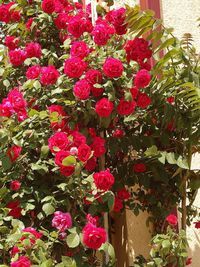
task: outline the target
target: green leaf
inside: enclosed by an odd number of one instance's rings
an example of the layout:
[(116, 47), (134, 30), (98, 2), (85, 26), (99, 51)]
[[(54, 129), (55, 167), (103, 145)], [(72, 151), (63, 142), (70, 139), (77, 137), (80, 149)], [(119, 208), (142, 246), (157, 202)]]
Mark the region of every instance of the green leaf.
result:
[(41, 147), (41, 156), (42, 158), (46, 158), (48, 155), (49, 151), (49, 147), (44, 145)]
[(71, 156), (69, 156), (64, 159), (63, 158), (62, 164), (63, 166), (67, 166), (76, 165), (76, 158), (75, 157), (70, 155)]
[(42, 206), (42, 210), (46, 213), (45, 214), (48, 216), (54, 213), (55, 209), (55, 208), (52, 204), (48, 203), (46, 203)]
[(70, 248), (74, 248), (78, 246), (80, 243), (80, 238), (78, 234), (76, 233), (72, 233), (68, 235), (67, 238), (67, 244)]
[(62, 256), (62, 263), (63, 263), (65, 267), (77, 267), (75, 260), (71, 258), (66, 256)]
[(154, 144), (153, 146), (149, 148), (144, 152), (145, 154), (145, 156), (150, 157), (157, 156), (159, 153), (158, 149)]

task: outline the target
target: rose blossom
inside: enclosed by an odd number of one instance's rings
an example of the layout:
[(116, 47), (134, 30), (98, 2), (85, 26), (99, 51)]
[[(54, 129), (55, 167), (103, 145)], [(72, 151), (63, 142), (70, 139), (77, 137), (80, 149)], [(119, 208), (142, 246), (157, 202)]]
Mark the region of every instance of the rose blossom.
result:
[(56, 229), (60, 231), (58, 232), (63, 232), (68, 229), (72, 227), (72, 219), (70, 213), (64, 213), (60, 211), (56, 211), (55, 213), (54, 211), (54, 217), (52, 221), (52, 226), (56, 228)]
[(29, 227), (25, 228), (21, 231), (25, 233), (30, 233), (32, 235), (37, 239), (40, 239), (43, 235), (43, 233), (37, 231), (33, 228), (32, 227)]
[(83, 144), (78, 147), (78, 152), (77, 156), (80, 161), (85, 162), (88, 160), (91, 155), (91, 149), (87, 144)]
[(26, 72), (26, 75), (27, 79), (35, 79), (39, 77), (41, 71), (41, 67), (39, 65), (36, 65), (29, 67)]
[(25, 50), (27, 58), (31, 58), (33, 57), (40, 58), (42, 54), (41, 47), (42, 46), (38, 43), (34, 42), (29, 42), (31, 43), (26, 44), (26, 46)]
[(122, 188), (123, 189), (119, 189), (117, 192), (117, 197), (122, 200), (128, 200), (131, 196), (129, 192), (126, 188)]
[(48, 67), (42, 67), (41, 72), (41, 79), (40, 77), (41, 84), (46, 86), (55, 84), (60, 75), (58, 71), (53, 65), (49, 65)]
[(73, 137), (73, 145), (77, 147), (78, 147), (82, 144), (85, 144), (86, 142), (86, 137), (81, 133), (77, 131), (73, 131), (71, 134)]
[(121, 76), (123, 72), (124, 68), (122, 62), (118, 59), (113, 58), (109, 57), (111, 58), (107, 58), (103, 66), (103, 71), (106, 76), (110, 78), (117, 78)]
[(115, 197), (114, 205), (113, 210), (113, 211), (118, 212), (122, 211), (120, 210), (123, 209), (123, 203), (121, 199), (117, 197)]
[(87, 80), (84, 79), (77, 81), (73, 88), (73, 92), (75, 96), (76, 97), (80, 100), (85, 100), (89, 98), (90, 94), (91, 87), (89, 83), (88, 84)]
[(59, 14), (54, 21), (55, 24), (57, 28), (61, 30), (62, 29), (66, 29), (67, 27), (67, 23), (69, 19), (69, 16), (65, 13), (63, 12)]
[(26, 58), (26, 54), (24, 50), (18, 48), (13, 50), (12, 49), (9, 53), (9, 56), (10, 62), (12, 65), (17, 67), (23, 64)]
[(97, 158), (95, 157), (91, 157), (93, 158), (90, 158), (87, 162), (85, 166), (85, 169), (90, 172), (94, 171), (97, 165)]
[(178, 222), (177, 218), (178, 217), (173, 214), (171, 214), (166, 217), (166, 221), (171, 225), (176, 226)]
[(11, 258), (15, 257), (16, 254), (20, 252), (19, 248), (16, 246), (15, 246), (10, 250), (10, 254)]
[(96, 22), (96, 24), (92, 32), (92, 35), (94, 39), (94, 41), (97, 45), (102, 46), (106, 45), (111, 36), (113, 35), (115, 31), (114, 28), (109, 25), (106, 21), (101, 18), (99, 18)]
[(85, 42), (83, 41), (76, 41), (78, 42), (73, 42), (70, 52), (71, 57), (79, 57), (81, 59), (86, 58), (84, 57), (88, 56), (89, 52), (90, 52), (89, 48)]
[(151, 76), (149, 72), (145, 69), (141, 69), (141, 70), (137, 72), (134, 80), (134, 85), (139, 88), (143, 88), (149, 85), (149, 84), (151, 80)]
[(119, 114), (123, 116), (132, 114), (134, 111), (136, 106), (136, 102), (134, 101), (127, 101), (123, 99), (120, 99), (120, 102), (117, 108), (118, 115)]
[(13, 50), (17, 48), (18, 48), (19, 38), (18, 38), (14, 36), (7, 35), (5, 38), (5, 44), (8, 48), (9, 50)]
[(70, 153), (66, 151), (61, 150), (61, 152), (60, 150), (57, 154), (56, 152), (55, 160), (55, 164), (61, 167), (63, 166), (62, 162), (66, 157), (70, 156)]
[(12, 210), (10, 210), (8, 215), (13, 217), (13, 218), (17, 219), (21, 217), (21, 213), (22, 209), (21, 209), (19, 200), (15, 200), (17, 201), (12, 201), (7, 204), (6, 207), (8, 208)]
[(147, 169), (145, 164), (141, 163), (138, 163), (134, 164), (133, 168), (134, 172), (139, 173), (147, 172), (146, 171)]
[(130, 91), (133, 99), (135, 100), (137, 97), (139, 92), (138, 88), (134, 86), (134, 87), (131, 88)]
[(51, 14), (55, 11), (56, 7), (56, 1), (54, 0), (43, 0), (42, 3), (42, 9), (45, 13), (50, 14)]
[(115, 179), (113, 175), (111, 174), (109, 169), (107, 169), (107, 170), (96, 173), (93, 174), (93, 176), (94, 182), (97, 188), (98, 189), (106, 191), (110, 189), (114, 183), (115, 181)]
[(13, 262), (12, 261), (10, 266), (13, 267), (29, 267), (31, 266), (31, 262), (29, 261), (28, 257), (24, 256), (21, 256), (18, 258), (19, 259)]
[(96, 249), (98, 249), (102, 246), (101, 245), (105, 243), (107, 239), (107, 235), (105, 229), (100, 227), (96, 227), (96, 226), (90, 223), (88, 223), (83, 229), (83, 243), (89, 248), (98, 250)]
[(138, 96), (137, 102), (137, 106), (139, 106), (141, 108), (147, 108), (151, 103), (151, 98), (145, 93), (139, 93)]
[(116, 138), (120, 138), (124, 136), (125, 134), (125, 132), (124, 131), (120, 129), (116, 129), (112, 134), (112, 136)]
[(114, 105), (113, 104), (113, 103), (106, 98), (103, 98), (97, 102), (95, 106), (95, 110), (97, 114), (101, 117), (109, 117), (113, 110)]
[(100, 137), (97, 136), (93, 138), (93, 141), (91, 145), (90, 146), (91, 148), (94, 152), (94, 156), (96, 157), (100, 157), (105, 154), (106, 150), (105, 145), (105, 139), (104, 139)]
[(20, 146), (14, 145), (12, 146), (8, 149), (7, 154), (11, 161), (12, 162), (16, 161), (19, 157), (21, 153), (22, 149)]
[(60, 169), (61, 174), (67, 177), (71, 176), (74, 172), (75, 170), (75, 166), (71, 166), (73, 165), (69, 166), (61, 166)]
[(65, 150), (68, 146), (70, 143), (70, 142), (66, 133), (64, 132), (58, 132), (56, 133), (48, 139), (48, 143), (49, 149), (52, 151), (50, 152), (56, 153), (61, 150)]
[(93, 69), (91, 69), (87, 71), (85, 77), (86, 80), (93, 85), (96, 84), (101, 84), (102, 82), (102, 75), (101, 71)]
[(20, 189), (21, 185), (21, 183), (17, 180), (15, 180), (11, 182), (10, 185), (10, 189), (14, 191), (18, 191)]
[(27, 30), (30, 30), (33, 22), (33, 18), (29, 18), (26, 23), (25, 25)]
[(87, 67), (87, 64), (81, 59), (77, 57), (72, 57), (74, 58), (70, 58), (66, 60), (65, 59), (64, 68), (64, 73), (70, 78), (79, 78), (83, 73)]
[(11, 17), (11, 15), (9, 11), (9, 5), (7, 4), (1, 4), (0, 7), (0, 21), (7, 23), (10, 21)]
[(74, 16), (69, 19), (67, 29), (68, 31), (72, 36), (76, 38), (80, 38), (83, 33), (84, 33), (85, 29), (85, 28), (82, 17), (79, 15), (75, 15), (77, 16)]
[(26, 109), (27, 104), (24, 98), (23, 97), (22, 93), (16, 88), (15, 88), (11, 90), (8, 94), (7, 98), (10, 103), (11, 104), (13, 109), (15, 112), (24, 111), (25, 107)]

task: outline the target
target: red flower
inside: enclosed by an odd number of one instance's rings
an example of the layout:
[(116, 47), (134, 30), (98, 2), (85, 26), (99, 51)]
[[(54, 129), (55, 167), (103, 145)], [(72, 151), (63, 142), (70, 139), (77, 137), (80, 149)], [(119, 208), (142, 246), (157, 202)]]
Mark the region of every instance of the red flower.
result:
[(196, 229), (200, 229), (200, 221), (196, 222), (194, 222), (195, 226)]
[(58, 132), (56, 133), (48, 139), (48, 143), (49, 149), (52, 151), (50, 152), (56, 153), (61, 150), (64, 150), (69, 146), (70, 142), (68, 138), (66, 133), (64, 132)]
[(30, 30), (33, 22), (33, 18), (29, 18), (25, 25), (28, 31), (29, 30)]
[(141, 69), (143, 70), (138, 71), (135, 77), (134, 81), (134, 85), (139, 88), (143, 88), (149, 85), (149, 84), (151, 80), (151, 76), (147, 70), (145, 69)]
[(54, 21), (55, 24), (57, 28), (61, 30), (62, 29), (66, 29), (67, 27), (67, 23), (69, 19), (69, 17), (66, 13), (62, 12), (63, 13), (60, 13)]
[(19, 157), (21, 153), (22, 149), (20, 146), (14, 145), (12, 147), (8, 149), (7, 154), (10, 159), (12, 162), (16, 161)]
[(151, 98), (145, 93), (139, 93), (138, 96), (137, 102), (137, 106), (139, 106), (141, 108), (147, 108), (151, 103)]
[(113, 104), (113, 103), (106, 98), (103, 98), (97, 102), (95, 106), (96, 113), (101, 117), (109, 117), (113, 110), (114, 105)]
[(139, 173), (147, 172), (146, 171), (147, 169), (145, 164), (141, 163), (138, 163), (134, 164), (133, 168), (134, 172)]
[(177, 218), (178, 217), (173, 214), (171, 214), (166, 217), (166, 221), (171, 225), (176, 226), (178, 222)]
[(129, 192), (126, 188), (122, 188), (123, 189), (119, 189), (117, 192), (117, 197), (122, 200), (128, 200), (131, 196)]
[(41, 51), (41, 47), (39, 43), (33, 42), (31, 42), (27, 44), (25, 50), (27, 58), (31, 58), (33, 57), (40, 58), (42, 53)]
[(10, 254), (11, 258), (15, 257), (16, 254), (20, 252), (19, 248), (16, 246), (15, 246), (10, 250)]
[(123, 72), (124, 69), (123, 66), (122, 62), (120, 60), (113, 58), (109, 57), (111, 58), (107, 58), (103, 66), (103, 71), (106, 76), (110, 78), (117, 78), (121, 76)]
[(18, 48), (19, 38), (17, 38), (14, 36), (7, 35), (5, 38), (5, 44), (8, 48), (9, 50), (13, 50), (17, 48)]
[(93, 158), (90, 158), (87, 162), (85, 166), (85, 169), (90, 172), (94, 171), (94, 169), (95, 169), (97, 165), (97, 161), (96, 157), (91, 157)]
[(54, 0), (43, 0), (42, 3), (42, 9), (45, 13), (50, 14), (51, 14), (55, 11), (56, 7), (56, 1)]
[(16, 201), (12, 201), (7, 204), (6, 207), (12, 210), (9, 211), (9, 216), (13, 216), (12, 217), (17, 219), (21, 217), (21, 213), (22, 209), (19, 207), (20, 203), (17, 199)]
[(14, 191), (18, 191), (20, 189), (21, 185), (21, 183), (17, 180), (15, 180), (11, 182), (10, 185), (10, 189)]
[(75, 147), (79, 147), (81, 144), (85, 144), (86, 142), (86, 137), (84, 135), (77, 131), (73, 131), (71, 134), (73, 137), (73, 144)]
[(96, 249), (98, 249), (102, 246), (101, 245), (105, 243), (107, 239), (107, 235), (105, 229), (103, 228), (97, 227), (94, 225), (90, 223), (88, 223), (83, 229), (83, 243), (89, 248), (98, 250)]
[(86, 218), (89, 224), (90, 223), (96, 226), (97, 226), (99, 219), (99, 217), (98, 216), (92, 217), (92, 215), (91, 214), (87, 214), (86, 217)]
[(73, 57), (78, 57), (82, 59), (86, 57), (86, 55), (87, 57), (90, 51), (89, 48), (85, 42), (83, 41), (78, 41), (73, 43), (70, 51), (70, 55)]
[(120, 9), (113, 10), (107, 13), (106, 17), (109, 22), (114, 25), (116, 33), (119, 35), (122, 35), (126, 33), (127, 29), (127, 24), (125, 22), (125, 15), (126, 9), (124, 8), (118, 8)]
[(29, 267), (31, 266), (31, 262), (29, 261), (28, 257), (24, 256), (21, 256), (18, 258), (19, 259), (13, 262), (12, 261), (10, 266), (13, 267)]
[(117, 197), (115, 197), (114, 208), (113, 206), (113, 211), (118, 212), (122, 211), (120, 210), (123, 209), (123, 203), (121, 199)]
[(120, 138), (124, 136), (125, 134), (125, 132), (124, 131), (120, 129), (116, 129), (113, 133), (112, 136), (116, 138)]
[(69, 21), (68, 20), (68, 24), (67, 29), (70, 34), (74, 37), (76, 38), (80, 38), (80, 37), (84, 32), (86, 30), (84, 20), (80, 15), (76, 15), (76, 16), (71, 17)]
[(20, 111), (24, 111), (25, 107), (26, 109), (27, 104), (23, 97), (22, 93), (16, 88), (13, 89), (8, 93), (8, 97), (7, 98), (10, 103), (11, 104), (14, 111), (18, 113)]
[(85, 162), (88, 160), (91, 155), (91, 149), (87, 144), (83, 144), (78, 147), (78, 152), (77, 156), (80, 161)]
[(67, 157), (71, 154), (70, 153), (66, 151), (61, 150), (61, 152), (60, 150), (57, 154), (56, 152), (55, 160), (55, 164), (61, 167), (63, 166), (62, 161)]
[(41, 67), (38, 65), (34, 65), (36, 66), (29, 67), (26, 72), (26, 75), (27, 79), (35, 79), (39, 77), (41, 71)]
[(41, 79), (40, 77), (41, 84), (46, 86), (55, 84), (60, 75), (56, 68), (52, 65), (47, 66), (49, 67), (42, 67), (41, 72)]
[(102, 75), (101, 71), (93, 69), (91, 69), (87, 71), (85, 77), (86, 80), (93, 85), (96, 84), (101, 84), (102, 82)]
[(70, 213), (64, 213), (60, 211), (57, 211), (54, 213), (54, 217), (52, 221), (52, 226), (59, 230), (60, 233), (61, 231), (61, 233), (68, 229), (72, 227), (72, 219)]
[(67, 177), (71, 176), (74, 172), (75, 170), (75, 166), (71, 166), (73, 165), (69, 166), (64, 166), (60, 167), (60, 170), (61, 174)]
[(93, 174), (93, 176), (94, 182), (98, 190), (99, 189), (105, 191), (110, 190), (110, 189), (114, 183), (115, 181), (115, 179), (113, 175), (111, 174), (109, 169), (107, 169), (107, 170), (96, 173)]
[(104, 88), (97, 88), (94, 86), (91, 87), (91, 92), (94, 97), (98, 97), (102, 96), (103, 92), (104, 92)]
[(32, 235), (37, 239), (40, 239), (43, 235), (43, 233), (37, 231), (33, 228), (32, 227), (29, 227), (25, 228), (21, 231), (25, 233), (30, 233)]
[(94, 152), (94, 156), (97, 157), (99, 157), (105, 154), (106, 150), (105, 145), (105, 140), (103, 138), (99, 137), (97, 137), (97, 136), (93, 138), (93, 142), (90, 147), (91, 147), (91, 148)]
[(172, 97), (169, 97), (166, 99), (168, 103), (173, 104), (175, 101), (175, 97), (171, 96)]
[(70, 58), (66, 60), (65, 59), (64, 68), (64, 73), (70, 78), (79, 78), (83, 73), (87, 67), (87, 65), (82, 59), (75, 57), (71, 58)]
[(10, 21), (11, 17), (11, 15), (9, 11), (9, 5), (7, 4), (4, 4), (0, 5), (0, 21), (7, 23)]
[(186, 265), (188, 265), (192, 264), (192, 258), (187, 258), (186, 263)]
[(93, 30), (92, 33), (94, 40), (95, 43), (100, 46), (106, 45), (111, 36), (112, 35), (113, 35), (115, 31), (114, 30), (107, 22), (102, 20), (103, 19), (99, 19), (98, 21), (97, 19), (96, 25)]
[(129, 115), (133, 113), (135, 109), (136, 105), (136, 102), (134, 101), (127, 101), (123, 99), (121, 99), (119, 104), (117, 108), (117, 110), (118, 114), (123, 116), (125, 115)]
[(132, 98), (135, 100), (137, 98), (138, 94), (138, 88), (137, 87), (133, 87), (130, 89), (131, 95), (132, 93)]
[(23, 64), (26, 58), (26, 54), (24, 50), (20, 49), (13, 49), (15, 50), (11, 50), (9, 53), (9, 58), (12, 65), (17, 67)]
[(85, 100), (89, 98), (90, 94), (91, 87), (89, 83), (88, 84), (87, 80), (83, 79), (79, 81), (74, 85), (73, 92), (76, 97), (81, 100)]

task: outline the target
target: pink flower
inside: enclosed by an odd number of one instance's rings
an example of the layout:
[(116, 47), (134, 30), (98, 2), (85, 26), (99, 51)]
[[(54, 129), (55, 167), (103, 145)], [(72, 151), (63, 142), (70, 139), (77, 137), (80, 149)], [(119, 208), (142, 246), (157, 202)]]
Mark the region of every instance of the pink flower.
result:
[(88, 84), (87, 80), (83, 79), (79, 81), (74, 85), (73, 92), (75, 96), (76, 97), (81, 100), (85, 100), (89, 98), (90, 94), (91, 87), (89, 83)]
[(68, 229), (72, 227), (72, 219), (70, 214), (68, 213), (64, 213), (60, 211), (56, 211), (54, 214), (54, 217), (52, 221), (52, 226), (56, 228), (56, 229), (60, 231), (58, 232), (63, 232)]
[(103, 66), (103, 71), (106, 76), (110, 78), (117, 78), (121, 76), (123, 72), (124, 69), (123, 66), (122, 62), (120, 60), (113, 58), (109, 57), (111, 58), (107, 58)]
[(125, 22), (125, 15), (126, 9), (124, 8), (118, 8), (120, 9), (113, 10), (107, 13), (106, 18), (110, 23), (114, 25), (116, 33), (119, 35), (122, 35), (126, 33), (127, 29), (127, 24)]
[(114, 107), (113, 103), (106, 98), (103, 98), (97, 102), (95, 106), (95, 110), (97, 114), (101, 117), (109, 117), (112, 112)]
[(77, 156), (80, 161), (85, 162), (88, 160), (91, 155), (91, 149), (87, 144), (83, 144), (78, 147), (78, 152)]
[(74, 37), (76, 38), (80, 38), (82, 34), (83, 34), (86, 29), (85, 27), (84, 20), (80, 15), (76, 15), (76, 16), (71, 17), (68, 22), (68, 26), (67, 29), (70, 34)]
[(87, 67), (87, 64), (81, 59), (77, 57), (72, 57), (74, 58), (70, 58), (66, 60), (65, 59), (64, 68), (64, 73), (70, 78), (79, 78), (83, 73)]
[(151, 80), (151, 76), (149, 72), (145, 69), (140, 69), (142, 70), (138, 71), (135, 77), (134, 81), (134, 85), (139, 88), (144, 88), (144, 87), (148, 86)]
[(48, 67), (42, 67), (41, 72), (41, 79), (40, 77), (41, 84), (46, 86), (55, 84), (60, 75), (58, 71), (53, 65), (49, 65)]
[(31, 43), (26, 44), (25, 53), (26, 51), (27, 58), (31, 58), (33, 57), (40, 58), (42, 54), (41, 47), (39, 43), (33, 42), (29, 42)]
[(111, 174), (109, 169), (107, 169), (107, 170), (96, 173), (93, 174), (93, 176), (94, 182), (98, 190), (99, 189), (105, 191), (110, 190), (115, 181), (115, 179), (113, 175)]
[(107, 235), (105, 229), (100, 227), (96, 227), (96, 226), (90, 223), (88, 223), (83, 229), (83, 243), (89, 248), (98, 250), (96, 249), (98, 249), (102, 246), (101, 245), (105, 243), (107, 239)]
[(12, 146), (8, 149), (7, 154), (11, 161), (12, 162), (16, 161), (19, 157), (21, 153), (22, 149), (20, 146), (14, 145)]
[(26, 227), (28, 228), (24, 228), (22, 231), (22, 232), (27, 233), (29, 233), (35, 237), (35, 239), (39, 239), (42, 238), (43, 234), (43, 233), (36, 231), (34, 228), (30, 227)]
[(139, 106), (141, 108), (147, 108), (151, 103), (151, 98), (145, 93), (139, 93), (138, 96), (137, 102), (137, 106)]
[(123, 99), (120, 99), (120, 102), (117, 108), (118, 115), (119, 114), (123, 116), (126, 116), (132, 114), (134, 111), (136, 106), (136, 102), (134, 101), (127, 101)]
[(83, 41), (76, 41), (78, 42), (73, 42), (70, 52), (71, 57), (79, 57), (81, 59), (85, 58), (90, 52), (89, 48), (85, 42)]
[(56, 153), (60, 151), (60, 150), (64, 150), (69, 146), (70, 142), (66, 133), (64, 132), (58, 132), (56, 133), (48, 139), (48, 143), (49, 149), (52, 151), (50, 152)]
[(91, 69), (87, 71), (85, 77), (86, 80), (93, 85), (96, 84), (101, 84), (102, 82), (102, 75), (101, 71), (93, 69)]
[(7, 35), (5, 38), (5, 44), (8, 48), (9, 50), (13, 50), (17, 48), (18, 48), (19, 38), (18, 38), (14, 36)]
[(14, 191), (18, 191), (20, 189), (21, 185), (21, 183), (17, 180), (15, 180), (11, 182), (10, 185), (10, 189)]
[(18, 258), (19, 259), (11, 263), (11, 267), (29, 267), (31, 266), (31, 262), (29, 261), (28, 257), (24, 256), (21, 256)]
[(97, 45), (102, 46), (106, 45), (111, 36), (113, 35), (115, 31), (114, 30), (107, 22), (101, 19), (99, 19), (98, 21), (97, 19), (96, 25), (93, 30), (92, 33), (94, 40), (94, 41)]
[(16, 254), (20, 252), (19, 248), (16, 246), (15, 246), (11, 249), (10, 254), (11, 258), (15, 257)]
[(18, 49), (11, 50), (9, 53), (9, 58), (12, 65), (17, 67), (23, 64), (26, 58), (26, 54), (24, 50), (17, 48)]
[(29, 30), (30, 30), (33, 22), (33, 18), (29, 18), (25, 25), (28, 31)]
[(0, 21), (7, 23), (10, 21), (11, 17), (11, 15), (9, 11), (9, 5), (7, 4), (4, 4), (0, 5)]
[(170, 225), (175, 226), (176, 226), (178, 222), (177, 218), (178, 217), (173, 214), (168, 215), (166, 218), (166, 220)]
[(89, 224), (90, 223), (94, 225), (97, 226), (99, 219), (99, 217), (97, 216), (94, 217), (90, 214), (88, 214), (87, 213), (86, 218)]
[(24, 111), (25, 107), (26, 109), (27, 104), (24, 98), (23, 97), (22, 93), (16, 88), (15, 88), (11, 90), (8, 94), (7, 98), (10, 103), (11, 104), (13, 109), (15, 112)]
[(27, 79), (35, 79), (39, 77), (41, 71), (41, 67), (38, 65), (34, 65), (36, 66), (29, 67), (26, 72), (26, 75)]

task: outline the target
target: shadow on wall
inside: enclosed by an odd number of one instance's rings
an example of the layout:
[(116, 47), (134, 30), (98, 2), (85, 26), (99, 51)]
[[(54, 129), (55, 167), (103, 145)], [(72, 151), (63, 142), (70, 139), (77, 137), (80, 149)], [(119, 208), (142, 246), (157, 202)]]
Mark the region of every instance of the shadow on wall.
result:
[(200, 267), (200, 235), (200, 230), (198, 230), (194, 228), (190, 227), (190, 235), (188, 236), (189, 242), (189, 247), (190, 245), (189, 252), (189, 257), (193, 258), (192, 259), (192, 262), (191, 267)]

